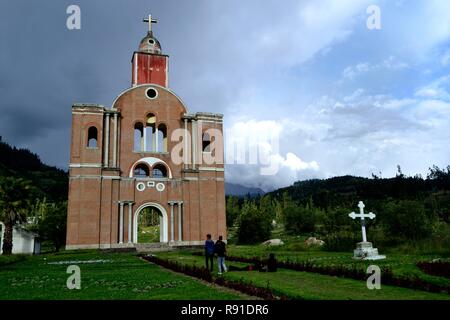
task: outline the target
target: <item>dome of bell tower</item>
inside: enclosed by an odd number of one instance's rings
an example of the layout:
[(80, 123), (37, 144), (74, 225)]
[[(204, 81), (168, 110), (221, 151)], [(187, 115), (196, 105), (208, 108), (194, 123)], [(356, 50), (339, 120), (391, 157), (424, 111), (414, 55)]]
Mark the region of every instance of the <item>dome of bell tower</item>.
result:
[(161, 54), (162, 52), (161, 46), (159, 41), (153, 36), (153, 32), (149, 31), (145, 37), (140, 42), (138, 51), (141, 52), (156, 54)]

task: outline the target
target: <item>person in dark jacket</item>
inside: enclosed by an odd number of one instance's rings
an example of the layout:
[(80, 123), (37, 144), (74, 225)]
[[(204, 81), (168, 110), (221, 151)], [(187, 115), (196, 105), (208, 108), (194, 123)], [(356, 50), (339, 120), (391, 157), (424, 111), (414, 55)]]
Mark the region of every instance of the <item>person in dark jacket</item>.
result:
[(263, 266), (264, 267), (260, 260), (260, 259), (255, 256), (251, 259), (253, 260), (252, 270), (259, 271), (259, 272), (264, 271), (263, 268), (264, 270)]
[[(205, 242), (205, 260), (206, 268), (210, 270), (211, 271), (213, 271), (213, 261), (215, 248), (214, 242), (211, 238), (211, 234), (207, 234), (207, 239)], [(209, 265), (210, 263), (210, 267)]]
[(223, 237), (219, 235), (219, 240), (217, 240), (214, 246), (214, 250), (218, 257), (218, 274), (221, 275), (222, 273), (227, 271), (227, 269), (225, 263), (226, 245), (223, 241)]
[(277, 270), (277, 261), (274, 254), (272, 253), (270, 253), (269, 258), (267, 261), (267, 271), (270, 272), (276, 272)]

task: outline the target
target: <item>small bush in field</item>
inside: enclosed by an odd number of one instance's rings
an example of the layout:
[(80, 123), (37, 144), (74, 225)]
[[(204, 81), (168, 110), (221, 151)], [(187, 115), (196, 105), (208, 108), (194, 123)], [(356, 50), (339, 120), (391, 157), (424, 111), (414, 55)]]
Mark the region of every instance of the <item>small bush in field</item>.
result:
[(433, 225), (436, 220), (432, 213), (426, 210), (426, 209), (422, 201), (405, 200), (401, 201), (392, 201), (385, 204), (383, 208), (383, 211), (380, 216), (383, 227), (387, 235), (394, 237), (401, 237), (412, 240), (418, 240), (431, 236), (433, 229)]
[(341, 232), (336, 232), (326, 235), (323, 239), (325, 243), (323, 250), (328, 251), (350, 251), (354, 249), (357, 242), (361, 242), (361, 238), (356, 236), (354, 232), (350, 231), (339, 231)]
[(263, 210), (259, 210), (255, 203), (251, 202), (245, 202), (242, 208), (241, 214), (238, 219), (238, 224), (237, 237), (239, 243), (255, 243), (262, 242), (270, 238), (271, 233), (272, 229), (272, 220), (270, 216)]
[(308, 206), (299, 206), (292, 204), (283, 209), (283, 214), (285, 227), (288, 232), (292, 234), (295, 233), (306, 233), (315, 231), (316, 215), (315, 209)]

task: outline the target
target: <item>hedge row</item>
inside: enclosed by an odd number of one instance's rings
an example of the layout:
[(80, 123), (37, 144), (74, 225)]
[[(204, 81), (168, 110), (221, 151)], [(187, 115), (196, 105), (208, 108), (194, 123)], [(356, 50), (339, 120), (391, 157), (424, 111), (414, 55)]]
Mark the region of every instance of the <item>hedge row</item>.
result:
[(417, 265), (422, 271), (431, 275), (440, 276), (447, 277), (445, 278), (450, 278), (450, 262), (448, 261), (435, 261), (433, 262), (418, 262)]
[(237, 281), (225, 279), (223, 277), (213, 278), (213, 277), (208, 269), (204, 267), (198, 267), (194, 265), (188, 265), (173, 261), (159, 258), (153, 255), (141, 255), (142, 258), (148, 261), (156, 264), (168, 269), (178, 272), (218, 285), (227, 287), (249, 295), (258, 297), (267, 300), (273, 300), (284, 299), (284, 297), (280, 298), (275, 296), (272, 290), (268, 287), (264, 288), (253, 286), (251, 282), (245, 282), (241, 279)]
[[(333, 276), (342, 277), (366, 281), (369, 275), (367, 274), (365, 269), (355, 264), (351, 265), (322, 265), (314, 264), (310, 261), (294, 261), (286, 260), (284, 261), (279, 261), (277, 265), (280, 268), (288, 269), (298, 271), (310, 272)], [(433, 284), (416, 277), (406, 278), (408, 277), (397, 277), (393, 275), (391, 267), (381, 267), (381, 279), (383, 284), (397, 286), (438, 293), (445, 293), (450, 294), (450, 287), (446, 285)], [(265, 262), (257, 258), (249, 258), (234, 256), (227, 256), (227, 260), (236, 262), (256, 264)], [(448, 265), (438, 265), (443, 270), (438, 272), (440, 272), (448, 274)]]

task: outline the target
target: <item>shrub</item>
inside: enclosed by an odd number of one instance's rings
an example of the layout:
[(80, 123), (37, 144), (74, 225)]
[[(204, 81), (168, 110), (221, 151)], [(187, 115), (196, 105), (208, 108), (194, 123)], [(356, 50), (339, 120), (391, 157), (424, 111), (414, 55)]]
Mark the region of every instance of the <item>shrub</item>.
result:
[(450, 262), (448, 261), (437, 261), (433, 262), (418, 262), (417, 265), (422, 271), (431, 275), (441, 276), (445, 277), (450, 278)]
[(424, 205), (421, 201), (404, 200), (396, 202), (392, 201), (385, 204), (383, 210), (381, 217), (383, 227), (387, 235), (394, 237), (400, 237), (412, 240), (418, 240), (431, 236), (433, 229), (433, 225), (436, 220), (432, 213), (427, 211)]
[(323, 239), (325, 241), (325, 245), (323, 246), (323, 250), (328, 251), (350, 251), (355, 249), (356, 243), (361, 242), (361, 235), (356, 236), (354, 232), (348, 231), (340, 231), (332, 233), (326, 235)]
[(270, 237), (272, 229), (271, 219), (270, 216), (263, 211), (259, 210), (255, 203), (251, 202), (245, 202), (242, 208), (241, 214), (238, 219), (237, 239), (239, 243), (248, 243), (246, 244), (262, 242)]
[(35, 216), (35, 224), (30, 229), (36, 232), (40, 235), (41, 239), (50, 242), (54, 250), (57, 252), (64, 246), (66, 238), (67, 207), (67, 202), (49, 203), (45, 199), (42, 201), (38, 200), (33, 209)]
[(226, 200), (226, 224), (228, 228), (234, 227), (233, 226), (239, 215), (240, 210), (239, 205), (239, 198), (235, 196), (228, 196)]
[(283, 209), (283, 214), (286, 231), (292, 234), (295, 233), (304, 233), (313, 232), (315, 229), (315, 221), (316, 223), (315, 214), (315, 209), (307, 206), (306, 207), (298, 206), (292, 204)]
[(347, 226), (351, 225), (351, 219), (347, 216), (352, 210), (340, 207), (333, 208), (329, 208), (325, 214), (321, 215), (322, 221), (322, 231), (324, 234), (328, 234), (340, 231), (343, 226)]

